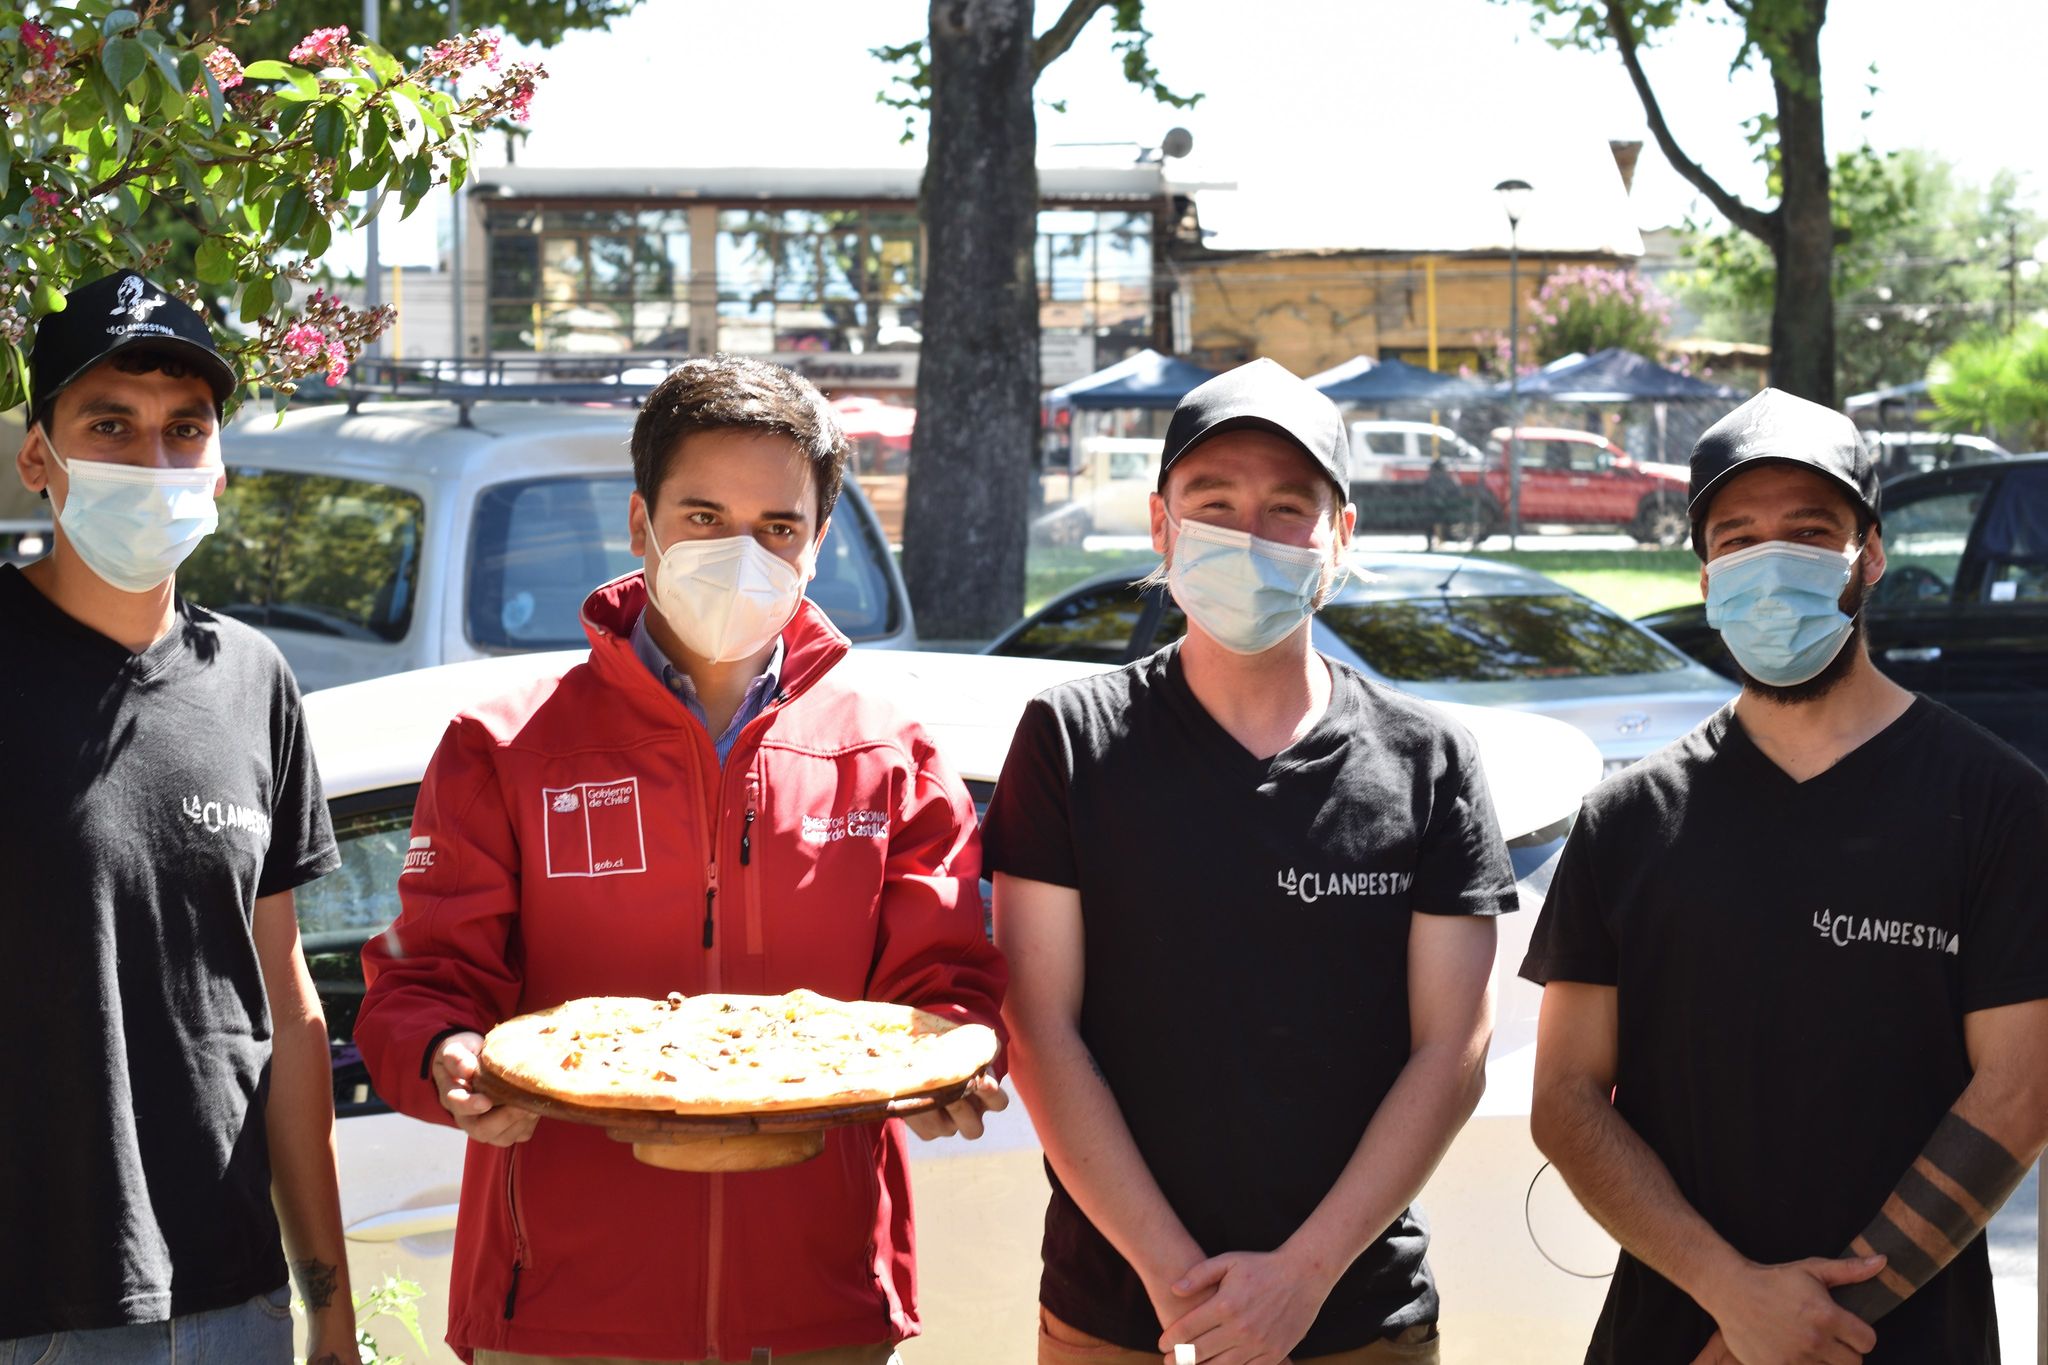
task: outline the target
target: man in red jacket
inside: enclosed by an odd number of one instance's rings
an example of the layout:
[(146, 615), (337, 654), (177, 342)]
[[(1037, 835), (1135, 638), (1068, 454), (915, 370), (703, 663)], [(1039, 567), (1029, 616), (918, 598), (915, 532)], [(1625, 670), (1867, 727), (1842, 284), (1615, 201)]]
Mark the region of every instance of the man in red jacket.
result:
[[(833, 1128), (822, 1156), (791, 1168), (727, 1176), (678, 1173), (642, 1165), (600, 1129), (494, 1107), (473, 1089), (481, 1035), (503, 1019), (581, 996), (792, 990), (903, 1003), (997, 1028), (1006, 969), (984, 935), (973, 806), (922, 731), (884, 701), (837, 684), (830, 672), (849, 642), (804, 596), (841, 482), (848, 445), (816, 390), (786, 369), (723, 357), (682, 365), (651, 394), (632, 434), (631, 546), (646, 567), (594, 590), (583, 609), (591, 656), (566, 672), (453, 720), (420, 788), (398, 922), (363, 953), (369, 987), (355, 1033), (379, 1093), (399, 1110), (470, 1135), (454, 1250), (448, 1342), (479, 1365), (553, 1357), (882, 1365), (917, 1330), (905, 1137), (900, 1123)], [(1004, 1107), (1002, 1092), (988, 1082), (950, 1110), (910, 1121), (920, 1136), (979, 1135), (981, 1110)]]

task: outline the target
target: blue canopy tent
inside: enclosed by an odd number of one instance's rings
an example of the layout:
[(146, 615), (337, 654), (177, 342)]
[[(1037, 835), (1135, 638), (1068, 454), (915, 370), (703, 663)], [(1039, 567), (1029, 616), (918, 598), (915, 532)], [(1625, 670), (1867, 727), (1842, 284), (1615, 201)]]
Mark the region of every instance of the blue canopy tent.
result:
[(1482, 395), (1483, 388), (1450, 374), (1433, 371), (1395, 359), (1381, 361), (1362, 355), (1310, 377), (1307, 381), (1341, 406), (1372, 405), (1400, 402), (1452, 403)]
[[(1560, 403), (1611, 404), (1653, 403), (1656, 459), (1665, 461), (1669, 447), (1669, 403), (1732, 403), (1746, 397), (1741, 391), (1674, 371), (1636, 353), (1619, 348), (1607, 348), (1576, 360), (1566, 358), (1519, 380), (1520, 399)], [(1506, 402), (1511, 396), (1510, 384), (1503, 382), (1489, 390), (1490, 397)], [(1697, 431), (1680, 430), (1680, 449), (1688, 448)]]
[[(1553, 366), (1521, 378), (1517, 387), (1522, 398), (1538, 398), (1556, 402), (1621, 403), (1636, 401), (1670, 402), (1691, 400), (1732, 401), (1745, 396), (1737, 390), (1670, 370), (1641, 355), (1618, 348), (1606, 348), (1573, 363)], [(1493, 387), (1490, 397), (1504, 399), (1510, 396), (1510, 386), (1504, 382)]]
[(1101, 370), (1052, 390), (1043, 399), (1048, 408), (1068, 407), (1079, 410), (1100, 410), (1125, 408), (1172, 409), (1186, 393), (1214, 376), (1215, 372), (1146, 348)]

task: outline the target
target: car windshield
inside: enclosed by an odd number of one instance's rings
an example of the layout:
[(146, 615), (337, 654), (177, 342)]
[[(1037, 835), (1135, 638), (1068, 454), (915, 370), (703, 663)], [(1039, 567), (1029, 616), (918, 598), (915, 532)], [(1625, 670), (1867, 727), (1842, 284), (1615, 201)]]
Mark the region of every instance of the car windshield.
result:
[[(465, 615), (470, 639), (480, 646), (519, 650), (574, 648), (586, 642), (579, 611), (590, 590), (641, 565), (630, 546), (626, 509), (633, 485), (628, 475), (536, 479), (495, 485), (480, 496), (474, 527)], [(818, 573), (805, 591), (853, 641), (878, 638), (895, 630), (889, 585), (880, 566), (881, 547), (857, 509), (843, 498), (819, 557)]]
[(1624, 620), (1575, 595), (1563, 594), (1425, 598), (1333, 603), (1318, 618), (1379, 674), (1393, 682), (1488, 682), (1643, 674), (1682, 670), (1687, 660)]

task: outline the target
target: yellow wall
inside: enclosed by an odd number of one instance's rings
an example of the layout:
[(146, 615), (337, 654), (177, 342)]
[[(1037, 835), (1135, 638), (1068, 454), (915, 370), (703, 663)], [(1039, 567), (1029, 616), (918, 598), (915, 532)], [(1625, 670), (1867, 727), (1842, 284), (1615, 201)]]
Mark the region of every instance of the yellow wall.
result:
[[(1181, 262), (1178, 272), (1190, 296), (1192, 360), (1213, 365), (1265, 355), (1306, 376), (1362, 354), (1377, 356), (1398, 351), (1413, 363), (1422, 364), (1429, 337), (1425, 257), (1274, 254), (1210, 262)], [(1436, 311), (1440, 370), (1455, 371), (1460, 363), (1491, 355), (1493, 341), (1508, 332), (1509, 267), (1505, 254), (1495, 257), (1437, 256)], [(1551, 258), (1523, 256), (1518, 269), (1524, 312), (1549, 271), (1566, 267), (1627, 264), (1625, 258)]]

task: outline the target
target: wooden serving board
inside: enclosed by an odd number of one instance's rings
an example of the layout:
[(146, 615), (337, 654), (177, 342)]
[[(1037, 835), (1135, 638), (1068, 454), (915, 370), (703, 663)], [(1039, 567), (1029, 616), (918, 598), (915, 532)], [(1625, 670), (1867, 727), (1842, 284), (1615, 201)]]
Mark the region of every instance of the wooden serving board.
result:
[(710, 1173), (766, 1170), (797, 1164), (822, 1153), (826, 1128), (907, 1116), (951, 1104), (965, 1095), (974, 1078), (918, 1094), (827, 1108), (716, 1116), (683, 1115), (647, 1110), (588, 1106), (565, 1102), (529, 1091), (485, 1066), (480, 1066), (474, 1089), (494, 1102), (524, 1108), (546, 1117), (603, 1127), (612, 1140), (631, 1144), (637, 1161), (663, 1169)]
[(684, 1115), (654, 1110), (580, 1105), (536, 1094), (495, 1071), (486, 1060), (479, 1067), (476, 1090), (497, 1104), (515, 1105), (547, 1117), (604, 1127), (610, 1131), (641, 1136), (671, 1134), (687, 1138), (807, 1131), (913, 1115), (954, 1103), (965, 1095), (974, 1078), (911, 1095), (823, 1108), (726, 1115)]

